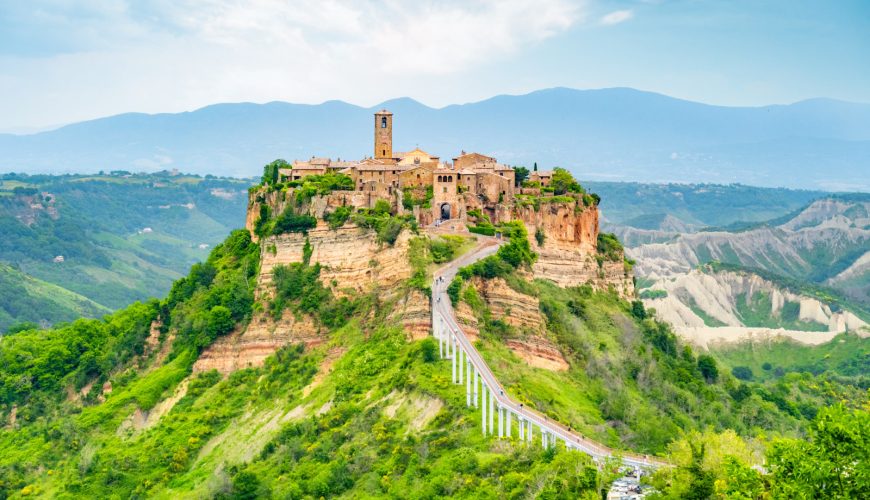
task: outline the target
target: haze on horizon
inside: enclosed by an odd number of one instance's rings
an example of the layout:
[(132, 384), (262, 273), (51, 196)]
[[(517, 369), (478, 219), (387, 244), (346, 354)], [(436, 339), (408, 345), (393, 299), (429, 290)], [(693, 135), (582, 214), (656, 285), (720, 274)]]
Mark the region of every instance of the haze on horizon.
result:
[(126, 112), (179, 112), (221, 102), (265, 102), (277, 100), (309, 104), (336, 99), (367, 106), (405, 95), (435, 107), (558, 86), (577, 88), (632, 87), (710, 104), (752, 106), (822, 97), (870, 103), (870, 68), (865, 59), (870, 50), (870, 4), (861, 1), (763, 2), (728, 3), (705, 0), (571, 0), (446, 2), (357, 2), (301, 0), (291, 5), (273, 0), (241, 0), (231, 3), (200, 0), (133, 2), (129, 0), (91, 0), (80, 2), (41, 0), (25, 3), (3, 3), (0, 15), (0, 132), (29, 132), (45, 127)]

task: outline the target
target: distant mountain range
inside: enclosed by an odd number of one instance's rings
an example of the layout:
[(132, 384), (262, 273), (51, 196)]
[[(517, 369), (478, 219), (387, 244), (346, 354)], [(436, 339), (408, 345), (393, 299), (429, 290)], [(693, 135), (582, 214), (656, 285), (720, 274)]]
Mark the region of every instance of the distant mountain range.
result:
[(464, 149), (492, 154), (507, 164), (567, 167), (583, 180), (612, 180), (738, 183), (830, 190), (870, 190), (870, 105), (815, 98), (793, 104), (758, 107), (713, 106), (627, 88), (584, 90), (554, 88), (517, 96), (499, 96), (479, 102), (434, 109), (408, 98), (387, 101), (369, 109), (338, 101), (309, 105), (274, 102), (266, 104), (217, 104), (191, 112), (152, 115), (131, 113), (68, 125), (55, 130), (28, 135), (0, 134), (0, 170), (23, 172), (91, 172), (116, 169), (150, 171), (173, 168), (192, 173), (243, 176), (258, 174), (262, 165), (276, 158), (294, 159), (320, 155), (355, 159), (370, 154), (372, 111), (386, 107), (395, 113), (395, 149), (407, 150), (417, 146), (447, 159)]

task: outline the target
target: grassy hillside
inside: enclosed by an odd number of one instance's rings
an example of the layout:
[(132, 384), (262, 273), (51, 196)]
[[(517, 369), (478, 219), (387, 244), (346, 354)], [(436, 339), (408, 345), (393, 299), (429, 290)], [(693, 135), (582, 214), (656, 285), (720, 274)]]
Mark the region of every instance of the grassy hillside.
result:
[[(386, 303), (369, 294), (338, 301), (303, 261), (288, 268), (299, 286), (318, 295), (314, 305), (306, 294), (283, 293), (282, 306), (295, 314), (310, 314), (329, 331), (326, 342), (311, 350), (289, 344), (269, 358), (263, 367), (238, 370), (224, 379), (215, 371), (192, 374), (192, 365), (205, 346), (248, 322), (254, 310), (269, 305), (255, 302), (253, 292), (260, 251), (245, 231), (237, 231), (173, 286), (166, 300), (135, 304), (101, 320), (81, 320), (56, 329), (23, 331), (0, 339), (0, 404), (6, 424), (0, 431), (0, 492), (5, 496), (161, 498), (346, 497), (432, 498), (441, 496), (530, 498), (600, 498), (612, 477), (612, 467), (597, 468), (582, 453), (513, 444), (480, 435), (480, 412), (465, 407), (464, 387), (450, 384), (449, 361), (438, 360), (437, 345), (431, 338), (412, 342), (388, 314), (409, 289), (398, 289)], [(501, 273), (525, 293), (538, 295), (551, 337), (570, 360), (571, 370), (559, 373), (530, 368), (503, 347), (503, 340), (514, 333), (499, 319), (488, 315), (467, 285), (463, 294), (480, 315), (484, 331), (479, 346), (511, 392), (553, 417), (617, 446), (664, 453), (667, 443), (689, 429), (734, 428), (744, 435), (771, 434), (801, 435), (815, 408), (837, 399), (859, 407), (867, 395), (846, 383), (826, 379), (823, 391), (812, 387), (821, 381), (811, 375), (777, 386), (738, 383), (711, 358), (695, 354), (679, 343), (666, 327), (646, 318), (642, 306), (584, 289), (561, 290), (546, 282), (525, 282), (511, 270), (534, 257), (514, 242), (478, 271)], [(433, 255), (408, 257), (422, 268)], [(744, 459), (736, 471), (750, 470)], [(353, 314), (334, 314), (337, 306)], [(787, 474), (781, 484), (794, 482)]]
[[(0, 231), (5, 236), (0, 242), (0, 261), (32, 277), (61, 287), (92, 300), (104, 309), (117, 309), (135, 301), (165, 294), (173, 281), (183, 276), (192, 264), (205, 258), (211, 247), (221, 241), (231, 229), (244, 225), (247, 181), (164, 174), (134, 175), (123, 172), (96, 175), (34, 176), (7, 174), (0, 176)], [(24, 310), (11, 319), (18, 321), (36, 321), (46, 318), (35, 311)], [(0, 306), (14, 300), (10, 295), (0, 294)]]
[[(198, 351), (239, 322), (244, 324), (255, 306), (249, 297), (251, 260), (259, 254), (245, 232), (238, 232), (174, 287), (167, 300), (132, 306), (104, 320), (81, 320), (64, 329), (21, 332), (0, 342), (5, 418), (16, 406), (16, 428), (0, 430), (0, 465), (3, 494), (81, 497), (234, 497), (270, 496), (314, 499), (322, 496), (427, 498), (446, 495), (483, 496), (599, 498), (610, 476), (595, 469), (589, 458), (577, 452), (513, 446), (481, 437), (478, 412), (464, 408), (464, 388), (450, 384), (446, 361), (437, 361), (437, 345), (430, 339), (410, 343), (401, 328), (385, 319), (392, 306), (361, 297), (354, 301), (357, 312), (334, 327), (325, 345), (309, 351), (289, 345), (270, 358), (263, 367), (241, 370), (224, 379), (214, 371), (189, 375)], [(155, 320), (163, 321), (162, 347), (149, 348), (149, 324)], [(25, 373), (31, 382), (26, 389), (15, 383)], [(295, 299), (285, 306), (298, 311), (303, 299)], [(103, 382), (111, 382), (111, 393), (103, 393)]]
[(83, 317), (96, 317), (110, 312), (109, 309), (73, 292), (52, 284), (28, 276), (8, 266), (0, 264), (0, 297), (4, 298), (0, 303), (0, 332), (23, 320), (47, 324), (70, 321)]
[(855, 386), (870, 389), (870, 342), (853, 334), (842, 334), (830, 342), (813, 347), (786, 341), (762, 342), (748, 342), (732, 346), (723, 346), (715, 350), (715, 355), (728, 369), (739, 374), (746, 380), (763, 381), (777, 381), (794, 374), (828, 375), (843, 380), (850, 380)]
[(725, 185), (719, 184), (648, 184), (628, 182), (583, 182), (590, 190), (599, 194), (602, 199), (600, 207), (609, 224), (621, 224), (643, 229), (659, 229), (658, 225), (666, 214), (697, 228), (712, 226), (726, 226), (738, 223), (757, 223), (780, 217), (805, 207), (812, 200), (826, 196), (826, 192), (818, 191), (755, 187), (738, 184)]
[(733, 429), (746, 438), (760, 432), (800, 437), (819, 408), (845, 399), (858, 406), (868, 399), (864, 384), (854, 380), (841, 380), (825, 372), (818, 379), (810, 375), (777, 380), (776, 386), (744, 382), (731, 375), (729, 365), (720, 365), (707, 354), (695, 352), (676, 338), (669, 327), (646, 317), (641, 305), (631, 305), (611, 295), (581, 288), (564, 290), (544, 281), (526, 282), (514, 277), (508, 282), (524, 293), (538, 298), (547, 323), (547, 338), (558, 346), (570, 365), (568, 371), (558, 372), (532, 367), (503, 345), (507, 339), (524, 339), (528, 334), (488, 315), (486, 307), (473, 288), (466, 285), (462, 298), (473, 306), (483, 326), (481, 348), (485, 358), (508, 390), (529, 405), (568, 425), (617, 448), (635, 449), (650, 453), (664, 453), (668, 443), (690, 430)]

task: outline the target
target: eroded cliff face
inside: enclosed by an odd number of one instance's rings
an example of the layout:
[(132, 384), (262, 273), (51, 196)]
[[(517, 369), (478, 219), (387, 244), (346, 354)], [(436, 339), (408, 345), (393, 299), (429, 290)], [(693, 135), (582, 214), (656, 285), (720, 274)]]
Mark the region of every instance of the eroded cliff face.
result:
[[(315, 196), (298, 208), (299, 212), (304, 212), (321, 220), (327, 211), (333, 211), (338, 208), (344, 206), (352, 207), (356, 209), (372, 207), (378, 198), (371, 193), (356, 191), (337, 191), (327, 195)], [(249, 200), (246, 218), (246, 229), (250, 232), (254, 241), (258, 241), (258, 237), (254, 233), (254, 226), (260, 215), (261, 206), (268, 206), (273, 217), (285, 211), (287, 207), (296, 202), (289, 191), (271, 191), (260, 189), (249, 192)], [(394, 204), (398, 200), (393, 200)]]
[[(505, 340), (506, 346), (531, 366), (556, 371), (568, 370), (569, 365), (556, 345), (547, 338), (546, 321), (540, 310), (538, 298), (520, 293), (510, 287), (505, 280), (498, 278), (487, 280), (475, 278), (470, 282), (477, 290), (493, 317), (500, 318), (518, 331), (521, 335)], [(466, 307), (457, 309), (457, 316), (460, 322), (473, 323), (475, 333), (477, 321), (467, 304), (461, 303)]]
[[(563, 203), (559, 204), (543, 204), (537, 211), (532, 207), (521, 207), (515, 210), (515, 217), (523, 221), (528, 229), (533, 250), (539, 255), (533, 266), (534, 277), (550, 280), (563, 287), (569, 287), (587, 284), (598, 290), (607, 290), (612, 288), (623, 298), (632, 298), (635, 293), (632, 273), (626, 269), (622, 261), (601, 260), (597, 258), (597, 243), (599, 231), (599, 210), (596, 206), (575, 208), (574, 204)], [(544, 243), (540, 246), (534, 236), (539, 228), (544, 233)]]
[(552, 203), (543, 205), (537, 210), (530, 206), (515, 208), (514, 218), (524, 221), (529, 231), (532, 236), (538, 228), (542, 229), (551, 247), (575, 251), (582, 254), (594, 254), (596, 250), (597, 239), (599, 232), (599, 212), (597, 207), (576, 207), (574, 203)]
[[(375, 232), (350, 225), (334, 230), (322, 222), (307, 234), (293, 233), (266, 237), (261, 242), (261, 262), (255, 295), (258, 303), (265, 304), (275, 296), (272, 278), (274, 267), (302, 261), (306, 236), (312, 248), (311, 262), (321, 264), (321, 281), (337, 296), (355, 296), (362, 294), (374, 293), (392, 308), (390, 317), (401, 323), (414, 339), (429, 333), (429, 299), (420, 292), (410, 291), (401, 286), (412, 274), (408, 256), (409, 241), (413, 235), (405, 229), (392, 247), (378, 242)], [(317, 346), (327, 341), (326, 330), (306, 315), (295, 316), (291, 311), (285, 310), (281, 318), (276, 321), (266, 310), (256, 312), (248, 326), (219, 339), (204, 351), (195, 365), (195, 371), (215, 369), (224, 373), (252, 366), (260, 366), (267, 357), (283, 346), (292, 343), (302, 343), (309, 347)]]
[[(307, 237), (312, 248), (311, 262), (322, 265), (321, 279), (325, 286), (331, 287), (336, 295), (356, 294), (377, 288), (387, 293), (413, 274), (408, 259), (409, 241), (413, 235), (408, 230), (404, 230), (393, 245), (378, 243), (375, 232), (349, 225), (332, 231), (322, 220), (316, 228), (308, 232)], [(302, 261), (306, 236), (299, 232), (266, 237), (261, 243), (262, 251), (259, 288), (265, 292), (271, 289), (272, 272), (275, 266)]]
[[(402, 286), (413, 274), (408, 257), (409, 242), (413, 235), (406, 229), (392, 246), (379, 243), (375, 233), (349, 223), (333, 231), (322, 220), (323, 214), (341, 206), (368, 207), (374, 202), (368, 194), (357, 192), (338, 192), (324, 196), (316, 196), (297, 209), (318, 218), (318, 225), (307, 234), (293, 233), (264, 237), (261, 242), (261, 266), (255, 295), (258, 303), (267, 304), (274, 296), (272, 277), (275, 267), (302, 261), (306, 237), (312, 248), (311, 262), (322, 265), (320, 279), (337, 297), (373, 293), (391, 308), (388, 318), (400, 322), (412, 338), (423, 338), (430, 333), (430, 300), (421, 292)], [(539, 255), (529, 278), (545, 278), (565, 287), (587, 284), (602, 290), (613, 288), (624, 297), (634, 296), (631, 274), (626, 272), (622, 262), (599, 261), (596, 248), (599, 229), (598, 208), (566, 203), (542, 204), (537, 210), (532, 207), (513, 207), (500, 204), (492, 215), (495, 222), (518, 219), (525, 222), (533, 250)], [(288, 310), (279, 321), (261, 309), (248, 326), (218, 340), (204, 352), (195, 366), (196, 370), (216, 369), (222, 372), (261, 365), (268, 356), (288, 343), (301, 343), (313, 347), (326, 342), (326, 331), (307, 316), (296, 317)], [(474, 285), (494, 316), (501, 318), (522, 334), (508, 341), (507, 346), (531, 365), (554, 370), (567, 370), (568, 364), (555, 345), (547, 339), (545, 320), (540, 312), (537, 298), (522, 294), (510, 288), (503, 279), (486, 281), (475, 280)], [(251, 192), (246, 226), (252, 233), (262, 205), (268, 205), (273, 216), (282, 212), (295, 200), (288, 192), (259, 190)], [(477, 318), (469, 306), (463, 302), (456, 307), (457, 318), (473, 341), (478, 332)], [(544, 244), (539, 246), (534, 235), (539, 228), (544, 233)]]

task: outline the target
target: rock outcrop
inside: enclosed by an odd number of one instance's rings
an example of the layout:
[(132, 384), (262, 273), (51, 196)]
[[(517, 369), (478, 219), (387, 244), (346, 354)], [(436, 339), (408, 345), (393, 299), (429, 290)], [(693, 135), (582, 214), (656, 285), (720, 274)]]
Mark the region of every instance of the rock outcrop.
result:
[[(617, 261), (602, 260), (598, 259), (597, 246), (600, 213), (597, 206), (584, 207), (580, 202), (542, 204), (538, 210), (531, 206), (519, 207), (515, 209), (513, 217), (522, 220), (528, 229), (532, 246), (538, 257), (533, 267), (534, 277), (550, 280), (563, 287), (590, 285), (595, 289), (605, 291), (612, 288), (622, 297), (629, 298), (634, 296), (633, 274), (626, 269), (621, 259)], [(544, 237), (544, 245), (539, 245), (534, 235), (540, 230)]]
[[(400, 297), (401, 284), (411, 276), (412, 272), (408, 258), (409, 241), (412, 236), (409, 231), (403, 231), (393, 246), (379, 243), (374, 232), (349, 224), (333, 231), (322, 223), (306, 235), (294, 233), (266, 237), (261, 242), (261, 264), (255, 296), (259, 303), (266, 304), (274, 295), (272, 276), (275, 266), (303, 261), (303, 249), (307, 237), (312, 249), (311, 262), (322, 265), (320, 280), (338, 296), (355, 296), (374, 292), (383, 300), (395, 305), (390, 317), (400, 322), (413, 338), (419, 338), (429, 333), (429, 299), (419, 291), (411, 291)], [(249, 325), (218, 340), (202, 353), (194, 368), (197, 371), (216, 369), (223, 373), (252, 366), (260, 366), (267, 357), (283, 346), (292, 343), (302, 343), (311, 348), (326, 342), (326, 331), (307, 316), (294, 317), (291, 311), (285, 310), (280, 320), (275, 320), (265, 312), (257, 312)]]
[(508, 324), (526, 332), (539, 334), (545, 331), (545, 322), (539, 308), (539, 298), (519, 293), (511, 288), (503, 278), (496, 278), (489, 280), (483, 280), (475, 277), (472, 282), (487, 305), (493, 317), (502, 319)]
[[(519, 330), (520, 336), (505, 340), (506, 346), (531, 366), (556, 371), (568, 370), (569, 365), (555, 344), (546, 338), (546, 326), (545, 319), (539, 308), (539, 299), (513, 290), (504, 279), (482, 280), (476, 277), (471, 283), (477, 290), (493, 317), (501, 320)], [(463, 301), (457, 309), (457, 319), (462, 323), (469, 324), (468, 316), (473, 314), (468, 306)], [(472, 325), (463, 331), (477, 333), (477, 322), (475, 318)]]
[(325, 224), (320, 223), (317, 228), (308, 232), (307, 236), (300, 233), (292, 233), (267, 237), (262, 242), (262, 254), (259, 284), (261, 288), (270, 285), (274, 267), (302, 261), (304, 244), (307, 237), (312, 248), (311, 262), (322, 265), (321, 278), (325, 286), (330, 286), (337, 295), (367, 292), (376, 287), (387, 292), (411, 276), (412, 272), (408, 258), (408, 244), (412, 236), (409, 231), (403, 231), (394, 245), (378, 243), (375, 232), (350, 225), (331, 231)]
[[(658, 316), (673, 325), (678, 333), (700, 345), (706, 345), (712, 342), (730, 342), (753, 338), (785, 336), (804, 343), (816, 344), (828, 341), (837, 333), (849, 331), (862, 335), (870, 334), (867, 324), (849, 311), (836, 310), (814, 298), (794, 293), (749, 272), (706, 272), (694, 270), (687, 273), (660, 279), (651, 289), (650, 298), (644, 300), (647, 306), (656, 310)], [(759, 307), (765, 308), (753, 311), (767, 320), (764, 325), (754, 324), (745, 316)], [(784, 318), (786, 308), (790, 317)]]
[(194, 372), (206, 371), (214, 369), (222, 373), (226, 373), (250, 367), (261, 366), (266, 358), (285, 345), (301, 343), (309, 347), (316, 347), (326, 341), (326, 336), (310, 317), (304, 316), (298, 319), (289, 311), (285, 311), (280, 320), (275, 321), (268, 314), (262, 313), (255, 315), (250, 324), (219, 339), (203, 351), (194, 365)]

